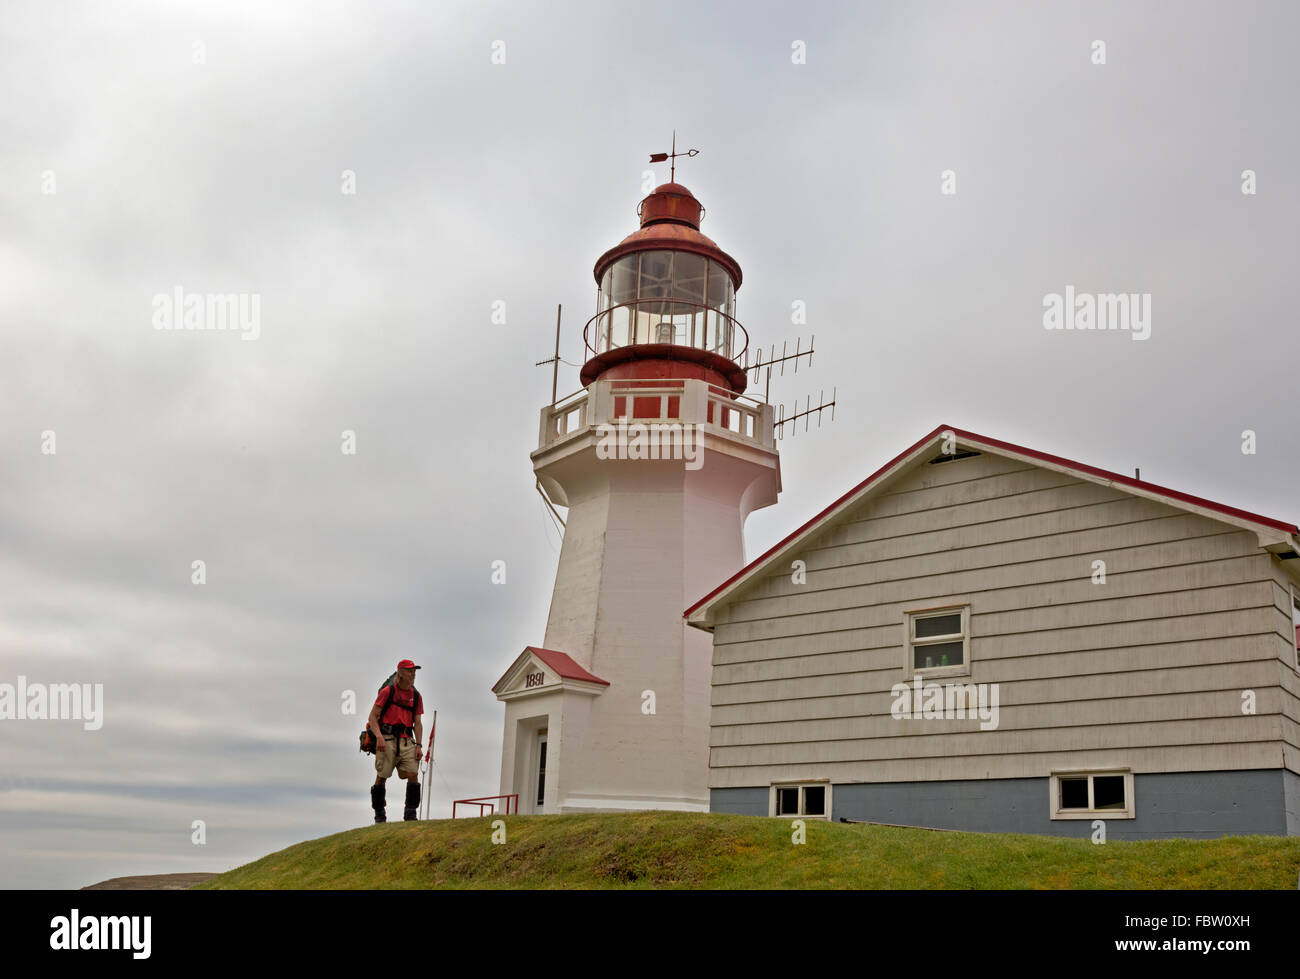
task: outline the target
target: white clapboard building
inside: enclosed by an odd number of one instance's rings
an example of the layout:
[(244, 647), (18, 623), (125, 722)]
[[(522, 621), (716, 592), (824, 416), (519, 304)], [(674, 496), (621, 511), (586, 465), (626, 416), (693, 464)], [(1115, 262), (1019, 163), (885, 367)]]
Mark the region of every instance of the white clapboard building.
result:
[(708, 740), (710, 801), (713, 811), (869, 821), (940, 828), (1136, 838), (1300, 833), (1300, 658), (1297, 654), (1300, 532), (1295, 525), (973, 433), (940, 427), (917, 442), (782, 541), (686, 609), (690, 625), (713, 635), (712, 707)]

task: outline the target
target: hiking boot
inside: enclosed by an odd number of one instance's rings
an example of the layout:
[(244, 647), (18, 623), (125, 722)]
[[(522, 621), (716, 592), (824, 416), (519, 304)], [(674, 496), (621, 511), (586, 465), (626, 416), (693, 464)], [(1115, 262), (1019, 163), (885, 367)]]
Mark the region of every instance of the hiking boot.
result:
[(417, 820), (417, 815), (420, 798), (420, 786), (418, 782), (407, 781), (404, 817), (406, 821)]
[(372, 807), (374, 811), (374, 823), (382, 823), (386, 822), (386, 785), (382, 783), (371, 787)]

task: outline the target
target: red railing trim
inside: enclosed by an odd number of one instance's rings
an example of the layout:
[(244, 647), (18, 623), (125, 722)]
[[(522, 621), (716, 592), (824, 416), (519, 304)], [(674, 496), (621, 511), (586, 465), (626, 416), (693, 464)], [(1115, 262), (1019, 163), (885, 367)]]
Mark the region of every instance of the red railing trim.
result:
[[(506, 800), (504, 815), (518, 814), (518, 793), (506, 794), (457, 800), (453, 800), (453, 808), (452, 819), (456, 818), (457, 805), (463, 804), (479, 806), (479, 816), (483, 815), (483, 806), (491, 807), (491, 815), (496, 813), (496, 800)], [(514, 803), (512, 810), (510, 803), (512, 799)]]

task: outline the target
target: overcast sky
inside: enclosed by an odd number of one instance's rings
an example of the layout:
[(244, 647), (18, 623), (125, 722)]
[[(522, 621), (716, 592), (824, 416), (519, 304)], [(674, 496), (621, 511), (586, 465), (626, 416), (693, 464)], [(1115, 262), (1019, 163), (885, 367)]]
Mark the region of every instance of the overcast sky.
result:
[[(752, 558), (941, 422), (1110, 469), (1291, 522), (1300, 518), (1296, 311), (1299, 14), (1294, 3), (485, 3), (373, 2), (7, 4), (0, 42), (0, 681), (103, 683), (104, 726), (92, 732), (76, 721), (0, 720), (0, 882), (9, 887), (75, 887), (116, 875), (226, 869), (293, 843), (368, 823), (372, 764), (355, 749), (367, 699), (402, 656), (423, 664), (418, 684), (439, 717), (433, 815), (449, 816), (451, 799), (498, 792), (503, 709), (488, 689), (525, 645), (542, 641), (560, 542), (536, 492), (528, 458), (550, 390), (555, 304), (565, 305), (560, 393), (578, 389), (582, 323), (595, 312), (594, 260), (633, 229), (651, 152), (697, 146), (677, 175), (708, 208), (702, 228), (743, 266), (737, 313), (756, 344), (817, 335), (814, 365), (773, 381), (773, 401), (839, 390), (835, 422), (782, 442), (783, 496), (746, 525)], [(1151, 294), (1151, 335), (1044, 330), (1043, 297), (1065, 291)], [(175, 291), (259, 295), (260, 334), (154, 329), (154, 296)], [(345, 690), (358, 691), (361, 715), (341, 713)], [(807, 325), (790, 322), (794, 301), (806, 302)], [(957, 193), (941, 194), (942, 171), (954, 171)], [(494, 560), (506, 561), (506, 584), (491, 583)], [(206, 562), (206, 585), (192, 584), (193, 561)], [(191, 842), (193, 821), (206, 822), (206, 845)], [(343, 431), (356, 432), (355, 455), (340, 451)], [(1243, 431), (1256, 432), (1256, 454), (1242, 454)]]

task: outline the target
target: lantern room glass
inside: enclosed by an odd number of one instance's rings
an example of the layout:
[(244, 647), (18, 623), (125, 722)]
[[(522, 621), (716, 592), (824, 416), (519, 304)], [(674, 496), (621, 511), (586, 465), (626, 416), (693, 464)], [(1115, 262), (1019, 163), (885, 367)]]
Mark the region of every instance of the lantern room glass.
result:
[(595, 349), (597, 353), (632, 344), (674, 344), (708, 350), (731, 359), (733, 346), (734, 287), (730, 275), (720, 263), (689, 251), (653, 250), (623, 256), (605, 271), (599, 292)]

